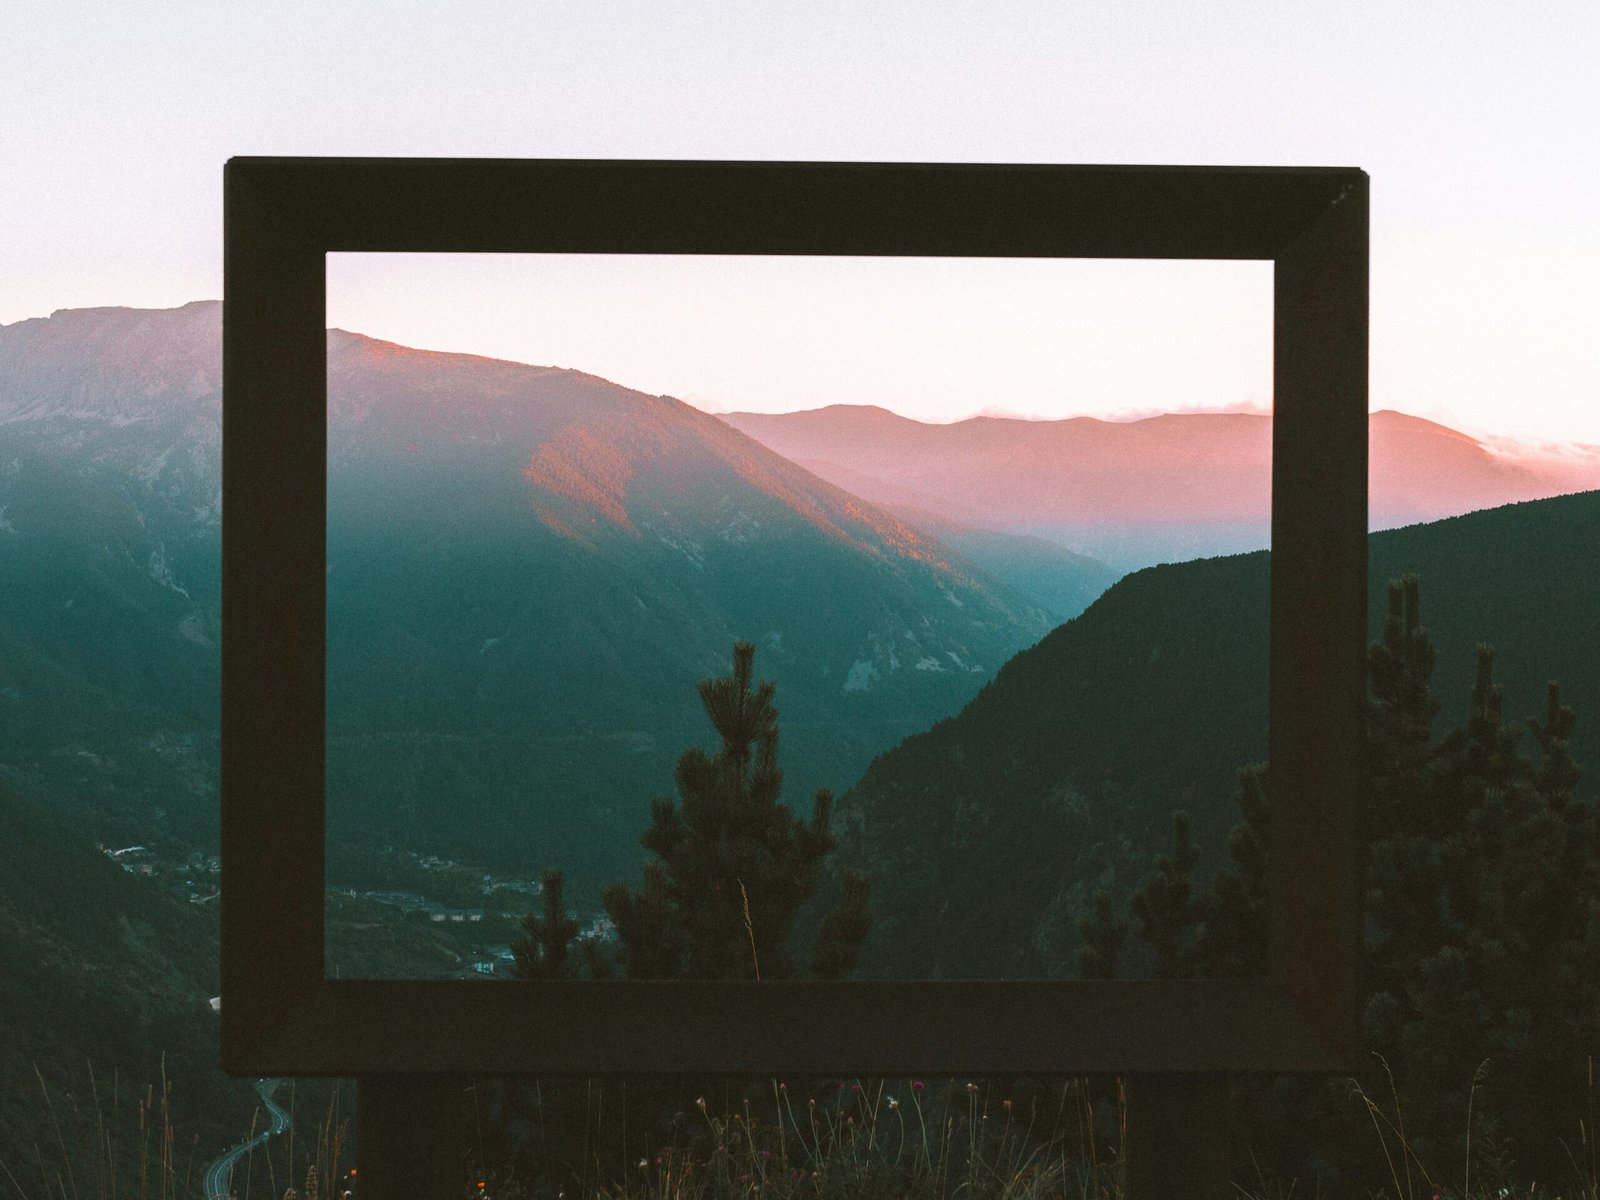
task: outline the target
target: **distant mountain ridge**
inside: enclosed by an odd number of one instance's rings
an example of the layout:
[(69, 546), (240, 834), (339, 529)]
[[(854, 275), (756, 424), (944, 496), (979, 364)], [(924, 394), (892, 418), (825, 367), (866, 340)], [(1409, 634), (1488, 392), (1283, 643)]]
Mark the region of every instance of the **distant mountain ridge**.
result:
[(517, 465), (535, 494), (534, 509), (548, 527), (572, 536), (604, 526), (632, 535), (671, 510), (667, 501), (716, 501), (696, 472), (716, 471), (721, 485), (737, 479), (796, 511), (828, 536), (880, 552), (893, 551), (952, 570), (942, 547), (914, 528), (799, 468), (697, 409), (670, 398), (639, 393), (583, 372), (411, 349), (339, 330), (329, 331), (331, 470), (335, 473), (403, 454), (416, 467), (437, 450), (461, 467), (464, 447), (483, 465)]
[[(944, 426), (918, 422), (878, 408), (840, 405), (789, 414), (726, 413), (721, 418), (825, 478), (896, 511), (914, 506), (980, 528), (1041, 535), (1124, 569), (1266, 546), (1271, 486), (1271, 417), (1252, 413), (1182, 413), (1118, 422), (1085, 417), (1048, 421), (979, 416)], [(1385, 410), (1370, 419), (1372, 527), (1386, 528), (1600, 486), (1600, 451), (1563, 461), (1550, 456), (1514, 455), (1427, 420)]]

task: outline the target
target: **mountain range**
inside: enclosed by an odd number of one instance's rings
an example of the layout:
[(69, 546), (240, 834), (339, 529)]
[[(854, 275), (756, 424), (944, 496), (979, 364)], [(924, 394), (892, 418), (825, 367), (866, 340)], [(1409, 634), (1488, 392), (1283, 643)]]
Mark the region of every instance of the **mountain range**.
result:
[[(788, 414), (728, 413), (722, 419), (820, 476), (895, 512), (929, 514), (981, 529), (1036, 535), (1122, 569), (1263, 548), (1269, 543), (1272, 418), (1255, 413), (1173, 413), (1124, 422), (1084, 417), (1046, 421), (980, 416), (946, 425), (918, 422), (875, 407), (838, 405)], [(1510, 444), (1491, 446), (1445, 426), (1394, 411), (1379, 411), (1369, 419), (1371, 521), (1374, 528), (1391, 528), (1503, 504), (1600, 487), (1600, 448), (1587, 447), (1556, 455)]]
[[(643, 394), (580, 372), (414, 350), (335, 330), (329, 332), (329, 827), (339, 838), (397, 840), (533, 869), (562, 864), (574, 872), (578, 896), (635, 867), (650, 796), (668, 790), (679, 751), (708, 737), (693, 684), (726, 669), (734, 639), (758, 643), (758, 668), (778, 681), (791, 797), (849, 784), (878, 752), (962, 705), (1005, 659), (1043, 635), (1061, 615), (940, 540), (786, 461), (718, 420), (672, 398)], [(195, 837), (214, 836), (220, 504), (220, 305), (199, 302), (175, 310), (80, 309), (0, 328), (0, 569), (9, 600), (0, 616), (0, 704), (8, 753), (95, 801), (101, 821), (156, 813)], [(1111, 579), (1104, 567), (1011, 538), (1008, 550), (1081, 608)]]
[(792, 802), (823, 785), (843, 790), (877, 753), (960, 706), (1007, 659), (1055, 623), (1043, 608), (930, 535), (812, 475), (710, 416), (671, 398), (642, 394), (580, 372), (418, 352), (336, 331), (329, 334), (329, 796), (343, 823), (368, 824), (399, 817), (418, 844), (458, 843), (468, 835), (602, 884), (601, 872), (632, 866), (650, 795), (666, 791), (678, 753), (708, 736), (693, 682), (726, 671), (736, 638), (758, 644), (757, 669), (777, 681)]
[[(878, 755), (957, 712), (1005, 662), (1096, 599), (1117, 571), (1062, 544), (1072, 529), (1101, 531), (1109, 556), (1179, 535), (1200, 553), (1226, 547), (1219, 530), (1256, 528), (1263, 513), (1270, 423), (1249, 414), (1184, 415), (1127, 423), (980, 418), (950, 426), (922, 425), (874, 408), (721, 418), (578, 371), (416, 350), (333, 329), (329, 334), (329, 830), (337, 840), (410, 845), (526, 871), (566, 866), (577, 899), (636, 869), (649, 798), (669, 790), (676, 755), (709, 739), (693, 684), (725, 670), (735, 638), (758, 644), (757, 670), (778, 682), (789, 802), (803, 806), (815, 787), (848, 788)], [(172, 310), (84, 309), (0, 327), (0, 697), (4, 760), (75, 795), (108, 838), (149, 836), (150, 822), (202, 844), (215, 836), (220, 516), (220, 304), (200, 301)], [(1375, 513), (1464, 508), (1526, 489), (1565, 489), (1578, 475), (1523, 465), (1442, 427), (1396, 414), (1374, 415)]]

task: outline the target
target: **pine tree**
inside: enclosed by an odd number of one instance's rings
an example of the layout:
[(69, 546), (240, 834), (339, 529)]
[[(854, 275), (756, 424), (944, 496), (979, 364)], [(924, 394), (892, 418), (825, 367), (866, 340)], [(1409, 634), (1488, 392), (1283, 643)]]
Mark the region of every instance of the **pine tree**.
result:
[(1254, 764), (1239, 770), (1235, 801), (1241, 817), (1229, 835), (1229, 864), (1215, 874), (1204, 906), (1206, 920), (1196, 942), (1197, 975), (1214, 978), (1256, 978), (1266, 974), (1268, 848), (1271, 828), (1266, 764)]
[[(1588, 1094), (1587, 1064), (1600, 1049), (1600, 831), (1593, 806), (1574, 795), (1579, 773), (1567, 747), (1577, 718), (1551, 683), (1543, 717), (1508, 723), (1491, 648), (1480, 645), (1467, 723), (1434, 739), (1433, 723), (1441, 707), (1430, 682), (1437, 652), (1421, 621), (1418, 583), (1410, 577), (1390, 583), (1383, 638), (1370, 647), (1368, 839), (1363, 1038), (1373, 1057), (1360, 1079), (1368, 1096), (1394, 1098), (1414, 1157), (1436, 1173), (1464, 1161), (1469, 1133), (1484, 1183), (1514, 1160), (1523, 1177), (1550, 1178), (1567, 1170), (1563, 1144)], [(1250, 976), (1265, 972), (1266, 859), (1270, 812), (1264, 767), (1242, 771), (1237, 796), (1241, 818), (1230, 839), (1230, 861), (1199, 900), (1189, 899), (1185, 826), (1175, 822), (1174, 853), (1160, 856), (1134, 907), (1163, 975)], [(1316, 1161), (1371, 1162), (1369, 1116), (1342, 1090), (1285, 1079), (1246, 1092), (1251, 1127), (1263, 1137), (1262, 1155), (1292, 1170)], [(1528, 728), (1538, 741), (1537, 767), (1520, 749)], [(1189, 954), (1186, 930), (1197, 909), (1204, 922)]]
[[(1466, 809), (1457, 761), (1466, 740), (1463, 731), (1453, 730), (1434, 746), (1431, 731), (1441, 704), (1430, 683), (1438, 654), (1420, 618), (1420, 586), (1415, 575), (1389, 583), (1383, 638), (1369, 646), (1368, 744), (1369, 786), (1366, 818), (1369, 853), (1367, 901), (1366, 986), (1373, 995), (1402, 992), (1420, 960), (1452, 936), (1450, 914), (1440, 903), (1447, 860), (1461, 861), (1451, 839), (1459, 839)], [(1386, 1043), (1379, 1049), (1386, 1054), (1398, 1053), (1397, 1047)]]
[[(1370, 1096), (1394, 1096), (1413, 1155), (1435, 1172), (1465, 1159), (1469, 1134), (1479, 1163), (1489, 1151), (1498, 1171), (1513, 1159), (1526, 1177), (1546, 1179), (1564, 1170), (1562, 1139), (1582, 1109), (1588, 1057), (1600, 1047), (1600, 843), (1593, 809), (1572, 794), (1579, 771), (1566, 748), (1576, 717), (1550, 685), (1544, 717), (1526, 722), (1540, 742), (1538, 769), (1521, 750), (1525, 726), (1507, 721), (1491, 648), (1480, 646), (1467, 723), (1435, 739), (1434, 647), (1421, 622), (1416, 578), (1391, 583), (1384, 637), (1370, 648), (1368, 859), (1363, 1036), (1374, 1056), (1361, 1081)], [(1257, 894), (1235, 852), (1235, 868), (1218, 875), (1206, 902), (1212, 918), (1202, 935), (1202, 965), (1206, 975), (1248, 962), (1264, 947), (1264, 924), (1223, 920), (1228, 909)], [(1283, 1081), (1272, 1093), (1279, 1106), (1293, 1097), (1294, 1117), (1277, 1116), (1279, 1139), (1293, 1139), (1314, 1125), (1325, 1152), (1335, 1141), (1360, 1148), (1368, 1118), (1331, 1090), (1321, 1095)], [(1247, 851), (1264, 822), (1265, 806), (1252, 813), (1243, 790), (1234, 846)]]
[(642, 892), (634, 893), (620, 886), (607, 890), (606, 907), (619, 936), (617, 954), (624, 974), (630, 978), (654, 979), (675, 977), (683, 958), (684, 940), (680, 924), (668, 900), (668, 880), (665, 866), (660, 861), (650, 861), (644, 867), (644, 886)]
[(1388, 584), (1386, 615), (1382, 639), (1369, 645), (1368, 668), (1371, 699), (1369, 706), (1369, 747), (1374, 777), (1386, 778), (1414, 771), (1427, 759), (1432, 723), (1441, 706), (1429, 683), (1437, 656), (1432, 639), (1420, 621), (1420, 584), (1417, 576), (1410, 575)]
[(1129, 922), (1115, 913), (1112, 891), (1103, 888), (1096, 891), (1093, 898), (1094, 908), (1090, 916), (1077, 918), (1076, 925), (1082, 939), (1078, 957), (1078, 969), (1080, 978), (1108, 980), (1116, 978), (1120, 953), (1129, 930)]
[(520, 979), (549, 979), (570, 978), (574, 974), (569, 959), (570, 947), (579, 930), (578, 922), (568, 915), (564, 908), (564, 873), (558, 869), (545, 870), (542, 880), (543, 915), (528, 914), (522, 918), (521, 924), (526, 936), (512, 944), (514, 958), (513, 977)]
[[(675, 771), (679, 801), (658, 797), (641, 844), (656, 856), (645, 865), (642, 890), (613, 883), (601, 896), (617, 935), (616, 961), (625, 976), (634, 979), (786, 979), (798, 973), (789, 944), (798, 912), (819, 885), (822, 861), (837, 845), (829, 829), (834, 798), (826, 788), (816, 792), (810, 821), (802, 822), (779, 800), (782, 787), (774, 684), (765, 680), (752, 687), (754, 645), (735, 643), (731, 675), (702, 681), (697, 687), (703, 707), (722, 744), (713, 756), (695, 747), (681, 755)], [(872, 925), (867, 876), (850, 870), (839, 901), (821, 923), (809, 964), (817, 978), (842, 978), (854, 970)], [(545, 914), (522, 919), (528, 935), (514, 947), (520, 979), (570, 977), (575, 973), (568, 953), (579, 926), (561, 911), (562, 872), (545, 874)], [(582, 944), (590, 975), (609, 977), (615, 968), (593, 940)]]
[[(657, 799), (641, 844), (656, 856), (641, 892), (619, 884), (606, 888), (602, 900), (616, 927), (624, 971), (630, 978), (792, 979), (798, 971), (789, 945), (797, 913), (818, 887), (823, 860), (837, 845), (829, 829), (833, 798), (827, 789), (817, 791), (810, 820), (804, 823), (779, 801), (782, 787), (773, 683), (753, 684), (754, 645), (735, 643), (731, 675), (703, 681), (698, 688), (704, 709), (721, 743), (714, 756), (693, 748), (683, 754), (675, 769), (679, 800)], [(871, 925), (865, 876), (851, 874), (836, 908), (825, 918), (812, 957), (812, 967), (821, 977), (838, 977), (853, 969)]]
[(1192, 841), (1187, 813), (1180, 810), (1173, 813), (1173, 847), (1171, 853), (1157, 855), (1154, 868), (1134, 895), (1132, 905), (1140, 936), (1155, 952), (1157, 977), (1165, 979), (1189, 978), (1194, 974), (1196, 936), (1203, 917), (1203, 908), (1193, 895), (1193, 873), (1199, 859), (1199, 850)]
[(1536, 779), (1537, 786), (1549, 805), (1557, 811), (1564, 811), (1572, 799), (1581, 773), (1570, 753), (1569, 742), (1576, 723), (1576, 712), (1562, 703), (1560, 683), (1552, 680), (1547, 685), (1546, 711), (1543, 718), (1530, 718), (1528, 723), (1534, 734), (1540, 751), (1540, 763)]
[[(617, 935), (609, 954), (593, 938), (579, 942), (589, 976), (603, 979), (619, 972), (630, 979), (785, 979), (798, 973), (789, 944), (798, 912), (819, 886), (822, 862), (836, 846), (830, 827), (833, 798), (828, 790), (817, 791), (809, 821), (801, 821), (781, 802), (782, 774), (778, 764), (778, 718), (772, 682), (753, 683), (754, 646), (736, 642), (731, 675), (700, 682), (698, 695), (721, 744), (713, 756), (694, 748), (680, 756), (675, 774), (679, 800), (656, 799), (641, 844), (654, 855), (645, 865), (640, 890), (613, 883), (601, 896)], [(550, 1178), (561, 1158), (628, 1162), (688, 1136), (684, 1111), (696, 1096), (724, 1090), (723, 1081), (636, 1079), (515, 1085), (503, 1082), (493, 1091), (491, 1125), (531, 1176)], [(808, 959), (812, 975), (822, 979), (841, 979), (854, 971), (873, 922), (866, 875), (846, 871), (841, 898), (823, 920)], [(562, 911), (562, 872), (545, 873), (543, 914), (524, 917), (526, 936), (515, 945), (518, 978), (572, 978), (578, 971), (571, 951), (579, 926)], [(743, 1097), (758, 1109), (766, 1102), (764, 1083)], [(591, 1103), (612, 1118), (597, 1130), (591, 1121)], [(526, 1131), (541, 1130), (537, 1148)]]
[(873, 923), (868, 904), (869, 880), (863, 873), (850, 869), (845, 876), (844, 891), (839, 903), (824, 920), (819, 930), (813, 950), (811, 968), (813, 977), (820, 979), (842, 979), (853, 973), (859, 962), (861, 951)]

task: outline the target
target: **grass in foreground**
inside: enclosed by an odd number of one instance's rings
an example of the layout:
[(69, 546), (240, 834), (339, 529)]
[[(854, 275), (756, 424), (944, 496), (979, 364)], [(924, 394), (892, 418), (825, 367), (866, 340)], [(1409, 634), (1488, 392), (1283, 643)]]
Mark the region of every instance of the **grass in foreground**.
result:
[[(976, 1083), (872, 1080), (839, 1085), (835, 1095), (792, 1097), (786, 1084), (773, 1080), (761, 1114), (748, 1101), (731, 1113), (700, 1098), (663, 1145), (628, 1163), (564, 1162), (533, 1179), (514, 1170), (481, 1167), (461, 1182), (462, 1200), (954, 1200), (1120, 1200), (1125, 1107), (1118, 1085), (1079, 1079), (1025, 1102), (1001, 1098), (997, 1088)], [(93, 1107), (79, 1106), (39, 1077), (39, 1099), (49, 1142), (0, 1158), (0, 1200), (207, 1200), (202, 1181), (211, 1156), (171, 1125), (170, 1080), (133, 1094), (88, 1075)], [(231, 1181), (236, 1200), (358, 1200), (348, 1141), (348, 1099), (336, 1086), (321, 1118), (240, 1160)], [(1588, 1125), (1580, 1122), (1570, 1182), (1494, 1188), (1475, 1180), (1471, 1157), (1448, 1182), (1425, 1170), (1407, 1144), (1402, 1114), (1354, 1089), (1351, 1097), (1372, 1119), (1374, 1160), (1389, 1182), (1363, 1200), (1598, 1200), (1595, 1182)], [(1332, 1200), (1334, 1194), (1302, 1181), (1276, 1181), (1259, 1170), (1233, 1184), (1237, 1200)]]
[[(203, 1186), (207, 1166), (228, 1147), (202, 1145), (199, 1137), (183, 1135), (173, 1122), (173, 1082), (163, 1075), (160, 1083), (136, 1089), (97, 1076), (91, 1065), (69, 1091), (35, 1068), (38, 1121), (32, 1132), (0, 1127), (0, 1200), (211, 1200)], [(232, 1195), (240, 1200), (278, 1200), (292, 1193), (296, 1200), (339, 1200), (350, 1169), (348, 1099), (343, 1088), (332, 1083), (320, 1120), (313, 1114), (309, 1129), (292, 1124), (287, 1132), (239, 1160), (232, 1178)], [(240, 1140), (253, 1137), (268, 1125), (266, 1113), (258, 1106), (249, 1129), (239, 1129)], [(287, 1084), (285, 1106), (293, 1109), (294, 1087)]]

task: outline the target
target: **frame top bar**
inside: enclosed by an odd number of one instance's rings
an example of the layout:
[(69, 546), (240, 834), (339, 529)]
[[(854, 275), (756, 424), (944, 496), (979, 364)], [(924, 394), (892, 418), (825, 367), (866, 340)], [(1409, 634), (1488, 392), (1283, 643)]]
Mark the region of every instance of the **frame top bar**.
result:
[[(267, 190), (326, 251), (588, 253), (1254, 259), (1272, 259), (1320, 213), (1367, 179), (1357, 168), (1293, 167), (706, 162), (452, 159), (337, 159), (239, 157), (226, 164), (228, 185)], [(340, 203), (299, 205), (293, 198), (331, 197)]]

